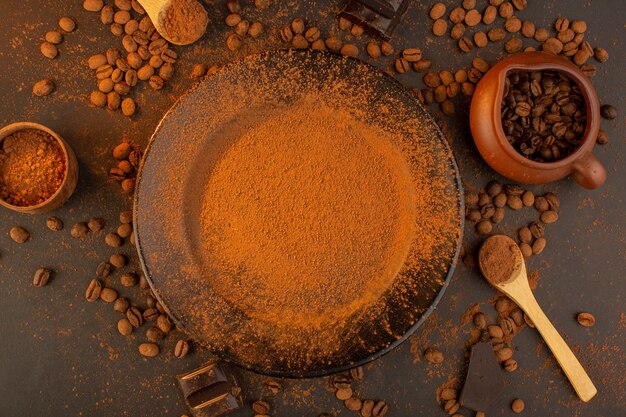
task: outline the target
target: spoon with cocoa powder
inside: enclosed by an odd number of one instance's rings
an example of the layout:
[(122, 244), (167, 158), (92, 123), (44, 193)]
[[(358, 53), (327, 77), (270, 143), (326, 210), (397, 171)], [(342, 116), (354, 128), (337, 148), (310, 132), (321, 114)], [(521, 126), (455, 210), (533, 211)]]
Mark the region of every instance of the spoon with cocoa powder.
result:
[(158, 32), (167, 40), (171, 43), (178, 45), (185, 45), (190, 44), (196, 41), (205, 33), (208, 22), (208, 14), (202, 5), (197, 0), (138, 0), (149, 16)]
[(529, 286), (524, 259), (518, 245), (509, 237), (502, 235), (494, 235), (485, 240), (480, 250), (479, 257), (480, 269), (487, 280), (496, 288), (505, 294), (516, 303), (527, 315), (532, 321), (546, 342), (580, 398), (586, 403), (597, 394), (596, 388), (578, 360), (546, 316), (537, 302)]

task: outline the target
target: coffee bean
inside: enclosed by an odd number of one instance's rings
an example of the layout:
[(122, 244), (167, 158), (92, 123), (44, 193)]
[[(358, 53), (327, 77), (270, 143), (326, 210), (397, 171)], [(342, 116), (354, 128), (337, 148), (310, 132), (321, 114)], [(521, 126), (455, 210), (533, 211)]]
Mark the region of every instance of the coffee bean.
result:
[(253, 38), (258, 38), (263, 32), (263, 26), (261, 22), (253, 22), (250, 26), (248, 30), (248, 35), (249, 35)]
[(158, 345), (154, 343), (143, 343), (138, 346), (138, 350), (141, 355), (147, 357), (155, 357), (159, 354), (160, 350)]
[(373, 400), (364, 400), (361, 408), (360, 413), (361, 417), (372, 417), (373, 411), (375, 404)]
[(335, 394), (337, 399), (344, 401), (352, 397), (353, 393), (351, 388), (349, 387), (345, 387), (347, 388), (341, 388), (337, 390)]
[(450, 415), (454, 415), (459, 409), (460, 408), (460, 404), (455, 399), (451, 400), (449, 400), (445, 402), (444, 406), (444, 410)]
[(441, 391), (440, 396), (441, 400), (446, 401), (457, 399), (458, 397), (457, 391), (455, 389), (447, 387), (448, 388), (445, 388)]
[(130, 306), (130, 303), (128, 299), (124, 297), (119, 297), (115, 300), (114, 305), (114, 310), (117, 312), (122, 313), (126, 313), (126, 312)]
[(472, 48), (473, 50), (473, 43), (471, 39), (465, 37), (460, 39), (459, 38), (458, 45), (462, 52), (469, 52)]
[(46, 268), (38, 268), (35, 272), (33, 278), (33, 285), (36, 287), (41, 287), (46, 286), (51, 276), (52, 272), (52, 271)]
[(68, 33), (73, 32), (76, 26), (74, 20), (68, 17), (61, 17), (58, 22), (59, 27), (64, 31)]
[(137, 274), (133, 273), (125, 273), (121, 275), (120, 280), (121, 285), (125, 287), (132, 287), (138, 284), (139, 278)]
[(53, 44), (49, 42), (43, 42), (40, 47), (40, 50), (43, 56), (47, 57), (45, 58), (53, 59), (58, 55), (58, 51), (57, 47)]
[(350, 44), (345, 44), (341, 47), (340, 52), (341, 54), (347, 56), (353, 57), (357, 57), (358, 55), (358, 49), (356, 45)]
[(131, 98), (127, 98), (122, 101), (121, 106), (122, 112), (124, 115), (129, 117), (135, 114), (136, 109), (136, 105), (133, 99)]
[(463, 22), (465, 18), (466, 12), (462, 7), (455, 7), (450, 13), (449, 18), (451, 22), (455, 24)]
[(347, 409), (351, 411), (358, 411), (360, 410), (362, 406), (362, 402), (361, 400), (357, 398), (352, 397), (344, 401), (344, 404)]
[(11, 228), (9, 232), (9, 235), (14, 242), (19, 243), (24, 243), (30, 239), (30, 235), (28, 231), (20, 226), (16, 226), (16, 227)]
[(118, 331), (121, 335), (126, 336), (130, 335), (133, 331), (133, 327), (127, 318), (123, 318), (118, 321), (117, 326)]
[(165, 334), (157, 327), (150, 327), (146, 332), (146, 338), (151, 342), (157, 342), (161, 340), (165, 337)]
[(609, 56), (608, 52), (603, 48), (597, 47), (594, 50), (594, 56), (597, 61), (602, 63), (608, 60)]
[(490, 337), (495, 338), (500, 338), (504, 337), (504, 334), (502, 330), (499, 326), (494, 325), (490, 325), (489, 327), (488, 325), (488, 332)]
[(466, 215), (466, 219), (472, 222), (476, 222), (481, 220), (482, 216), (480, 210), (476, 209), (468, 209)]
[(482, 18), (482, 16), (479, 11), (475, 9), (470, 9), (472, 10), (467, 11), (465, 15), (464, 21), (467, 26), (472, 27), (476, 26), (477, 25), (481, 22)]
[(104, 4), (103, 0), (84, 0), (83, 3), (83, 8), (88, 11), (93, 12), (99, 12), (102, 8)]
[(388, 407), (384, 401), (378, 401), (374, 406), (372, 410), (372, 416), (375, 417), (383, 417), (387, 414), (388, 410)]
[(518, 210), (522, 208), (523, 204), (522, 200), (519, 196), (515, 195), (509, 195), (507, 198), (507, 206), (514, 210)]
[(511, 407), (512, 411), (515, 413), (521, 413), (524, 409), (524, 405), (525, 407), (523, 400), (519, 399), (516, 399), (512, 402)]
[(479, 194), (479, 196), (478, 205), (482, 207), (483, 206), (489, 204), (491, 204), (491, 199), (488, 194), (485, 193), (481, 191)]
[(89, 231), (89, 228), (87, 224), (83, 222), (80, 222), (73, 225), (70, 231), (71, 236), (74, 238), (83, 238), (88, 235)]
[(433, 35), (440, 37), (445, 35), (447, 31), (447, 26), (448, 26), (446, 21), (442, 19), (436, 19), (432, 26), (432, 31)]
[(495, 307), (496, 309), (499, 313), (503, 313), (508, 310), (511, 304), (511, 303), (508, 297), (499, 297), (496, 301)]
[(444, 359), (444, 354), (440, 351), (437, 349), (433, 348), (429, 348), (425, 350), (424, 355), (425, 360), (433, 364), (440, 364)]
[(541, 221), (545, 224), (550, 224), (555, 223), (558, 219), (558, 214), (557, 212), (552, 210), (547, 210), (549, 211), (542, 212), (540, 217)]
[(598, 144), (603, 145), (608, 143), (608, 137), (607, 133), (604, 130), (600, 129), (599, 130), (598, 135), (596, 139), (596, 140)]
[(505, 336), (511, 335), (515, 333), (517, 329), (517, 327), (514, 322), (510, 317), (503, 317), (499, 320), (499, 324), (502, 329)]
[(136, 328), (142, 325), (143, 323), (143, 316), (141, 311), (136, 307), (132, 306), (127, 309), (126, 313), (126, 317), (132, 326)]
[(109, 262), (105, 261), (103, 261), (97, 266), (96, 271), (96, 275), (100, 278), (105, 278), (109, 276), (112, 268), (112, 266)]
[(595, 325), (595, 318), (593, 314), (585, 312), (582, 312), (577, 315), (577, 320), (580, 325), (586, 327), (591, 327)]
[(128, 238), (133, 232), (133, 228), (132, 224), (128, 223), (120, 225), (117, 229), (117, 233), (120, 237), (124, 238)]
[(39, 81), (33, 85), (32, 92), (33, 95), (39, 97), (47, 96), (48, 95), (55, 91), (55, 83), (51, 80), (45, 79)]
[(64, 225), (63, 221), (57, 217), (52, 216), (47, 218), (46, 222), (46, 226), (51, 230), (57, 232), (55, 231), (60, 231), (63, 229)]
[(516, 53), (520, 51), (523, 47), (523, 43), (521, 39), (514, 37), (510, 39), (505, 43), (505, 51), (510, 54)]
[(170, 332), (173, 328), (174, 327), (167, 315), (163, 314), (161, 314), (157, 319), (157, 327), (166, 334)]
[(359, 366), (360, 367), (352, 368), (349, 372), (350, 377), (355, 381), (359, 381), (362, 380), (364, 376), (364, 372), (363, 367)]
[(532, 252), (537, 255), (541, 253), (544, 249), (546, 245), (547, 242), (545, 238), (539, 238), (535, 240), (535, 241), (532, 245)]
[(458, 40), (462, 38), (465, 32), (466, 28), (464, 24), (462, 23), (456, 23), (451, 30), (450, 35), (451, 39)]
[(108, 246), (116, 248), (122, 246), (124, 242), (124, 240), (116, 233), (108, 233), (105, 237), (105, 242)]
[(616, 108), (610, 105), (601, 105), (600, 112), (602, 117), (609, 120), (612, 120), (616, 118), (618, 114), (618, 112)]
[[(189, 342), (186, 340), (180, 339), (176, 344), (174, 350), (174, 355), (178, 358), (183, 358), (188, 354), (190, 347)], [(260, 413), (263, 414), (267, 414), (265, 413)], [(255, 410), (255, 412), (259, 412), (257, 411)]]
[(402, 51), (402, 57), (407, 61), (412, 63), (420, 61), (422, 58), (422, 51), (418, 48), (407, 48)]
[(408, 61), (406, 59), (402, 58), (397, 58), (394, 63), (394, 67), (396, 71), (400, 74), (402, 74), (410, 70), (410, 65)]
[(504, 369), (509, 372), (514, 372), (518, 367), (517, 361), (515, 359), (511, 358), (512, 359), (507, 359), (503, 364)]
[(85, 295), (86, 298), (88, 302), (92, 302), (97, 300), (100, 296), (102, 289), (102, 285), (99, 280), (95, 279), (92, 279), (89, 284), (86, 290)]
[(446, 7), (444, 3), (438, 2), (433, 5), (430, 10), (429, 15), (431, 19), (436, 20), (441, 18), (445, 15), (446, 9)]
[(522, 200), (523, 204), (525, 207), (529, 207), (533, 206), (535, 201), (535, 196), (529, 189), (522, 194)]
[(482, 236), (491, 233), (493, 227), (491, 222), (488, 220), (483, 220), (479, 222), (478, 222), (475, 227), (477, 233)]
[(477, 193), (469, 191), (465, 191), (465, 201), (466, 205), (470, 206), (474, 206), (479, 203), (478, 202), (479, 198)]
[(517, 327), (519, 327), (523, 326), (524, 322), (523, 317), (523, 311), (518, 307), (516, 307), (509, 315), (510, 317), (514, 322)]
[(498, 361), (498, 362), (502, 363), (509, 359), (511, 359), (513, 355), (513, 351), (509, 348), (507, 346), (496, 351), (496, 357)]
[(529, 243), (531, 242), (533, 237), (529, 227), (525, 226), (519, 229), (518, 230), (518, 237), (520, 241), (521, 242), (525, 243)]
[(115, 301), (117, 299), (118, 295), (117, 291), (111, 288), (105, 287), (101, 289), (100, 295), (100, 299), (106, 303), (110, 303)]
[(90, 231), (95, 233), (98, 232), (104, 228), (105, 224), (104, 220), (100, 218), (93, 218), (88, 221), (87, 225)]
[(487, 328), (487, 324), (485, 315), (481, 312), (480, 312), (473, 314), (473, 323), (475, 327), (479, 329), (484, 330)]
[(118, 253), (116, 253), (111, 255), (109, 259), (109, 263), (114, 267), (117, 268), (121, 268), (127, 265), (128, 261), (128, 259), (125, 255)]
[(159, 311), (155, 308), (147, 308), (143, 313), (143, 317), (145, 321), (156, 321), (160, 315)]

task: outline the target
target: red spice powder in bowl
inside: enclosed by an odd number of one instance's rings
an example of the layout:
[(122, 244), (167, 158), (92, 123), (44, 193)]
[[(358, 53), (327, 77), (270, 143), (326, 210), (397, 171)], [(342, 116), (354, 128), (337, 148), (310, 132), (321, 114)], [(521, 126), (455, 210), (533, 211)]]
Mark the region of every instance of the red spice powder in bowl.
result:
[(74, 152), (60, 136), (50, 129), (38, 123), (20, 122), (12, 124), (0, 129), (0, 204), (14, 211), (33, 214), (51, 211), (63, 205), (70, 197), (76, 186), (78, 175), (78, 166)]

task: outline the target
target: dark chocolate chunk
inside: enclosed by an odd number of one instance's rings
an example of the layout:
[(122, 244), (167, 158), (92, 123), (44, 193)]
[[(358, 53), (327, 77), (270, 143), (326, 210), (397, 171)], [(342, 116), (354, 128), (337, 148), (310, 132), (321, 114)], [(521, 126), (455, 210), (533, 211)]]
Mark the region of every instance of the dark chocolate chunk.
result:
[(225, 415), (241, 407), (242, 401), (240, 394), (241, 391), (234, 376), (226, 365), (219, 362), (216, 362), (199, 368), (185, 374), (177, 376), (178, 381), (186, 403), (191, 410), (191, 414), (195, 417), (217, 417)]
[(351, 0), (339, 15), (362, 27), (373, 34), (381, 36), (388, 40), (400, 21), (402, 15), (406, 10), (408, 6), (409, 0)]
[(495, 398), (499, 395), (503, 388), (504, 383), (503, 372), (496, 359), (491, 343), (476, 343), (472, 349), (469, 366), (465, 382), (460, 397), (460, 404), (464, 407), (477, 411), (487, 412), (489, 408)]

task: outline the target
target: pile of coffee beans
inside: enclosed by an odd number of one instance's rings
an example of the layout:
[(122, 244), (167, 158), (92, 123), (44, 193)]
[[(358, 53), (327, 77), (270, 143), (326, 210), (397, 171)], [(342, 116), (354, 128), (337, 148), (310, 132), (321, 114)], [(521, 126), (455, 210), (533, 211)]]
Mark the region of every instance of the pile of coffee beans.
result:
[(530, 72), (512, 72), (506, 76), (501, 108), (502, 126), (508, 142), (524, 157), (537, 162), (553, 162), (565, 158), (577, 150), (581, 144), (587, 121), (585, 100), (578, 85), (574, 81), (564, 74), (552, 71), (534, 71)]
[(377, 401), (369, 399), (367, 400), (362, 400), (354, 396), (352, 388), (352, 383), (363, 379), (364, 373), (362, 367), (352, 368), (348, 373), (334, 375), (329, 379), (330, 385), (330, 389), (335, 392), (336, 399), (343, 401), (344, 405), (348, 410), (353, 411), (361, 416), (372, 417), (382, 417), (386, 415), (388, 411), (388, 407), (385, 401), (381, 400)]
[[(283, 42), (289, 44), (292, 48), (299, 49), (303, 49), (310, 48), (316, 50), (328, 50), (340, 53), (347, 56), (356, 57), (359, 53), (359, 49), (355, 44), (349, 43), (344, 43), (337, 35), (328, 35), (326, 39), (322, 39), (320, 30), (316, 26), (308, 25), (304, 19), (300, 18), (296, 18), (287, 26), (283, 27), (280, 31), (280, 37)], [(342, 17), (339, 22), (346, 21)]]
[(121, 38), (122, 51), (113, 47), (102, 53), (91, 56), (87, 62), (90, 69), (94, 70), (97, 80), (97, 89), (90, 94), (90, 103), (96, 107), (105, 107), (112, 111), (120, 109), (125, 116), (133, 116), (136, 112), (137, 106), (133, 98), (128, 97), (138, 83), (145, 81), (155, 90), (161, 90), (167, 81), (173, 77), (175, 64), (178, 56), (169, 43), (158, 32), (140, 4), (135, 0), (115, 0), (115, 5), (106, 5), (100, 0), (86, 0), (83, 5), (85, 9), (91, 12), (99, 12), (101, 23), (109, 25), (112, 35)]
[[(505, 208), (516, 211), (526, 207), (534, 207), (539, 214), (539, 219), (519, 229), (518, 234), (520, 248), (525, 258), (540, 254), (546, 246), (547, 242), (545, 236), (545, 225), (555, 223), (558, 219), (559, 200), (555, 193), (549, 192), (542, 196), (535, 196), (533, 192), (515, 184), (503, 184), (499, 181), (493, 180), (484, 189), (477, 192), (469, 191), (465, 193), (466, 211), (466, 220), (475, 223), (475, 230), (480, 235), (487, 235), (491, 233), (494, 225), (499, 224), (505, 217)], [(471, 252), (465, 255), (473, 260), (463, 261), (471, 265), (475, 264)]]
[(122, 190), (129, 194), (134, 191), (137, 172), (143, 156), (143, 151), (139, 145), (130, 141), (126, 136), (123, 135), (122, 142), (115, 147), (112, 153), (114, 158), (118, 161), (116, 166), (110, 168), (109, 175), (112, 179), (120, 183)]
[[(242, 17), (244, 9), (239, 1), (240, 0), (227, 0), (226, 5), (229, 12), (225, 19), (225, 24), (229, 27), (233, 28), (233, 33), (229, 34), (226, 40), (226, 45), (229, 50), (234, 51), (238, 50), (243, 44), (245, 37), (249, 36), (254, 39), (258, 38), (263, 34), (264, 28), (262, 22), (256, 21), (251, 23)], [(258, 1), (254, 3), (257, 9), (262, 10), (269, 6), (269, 1)]]

